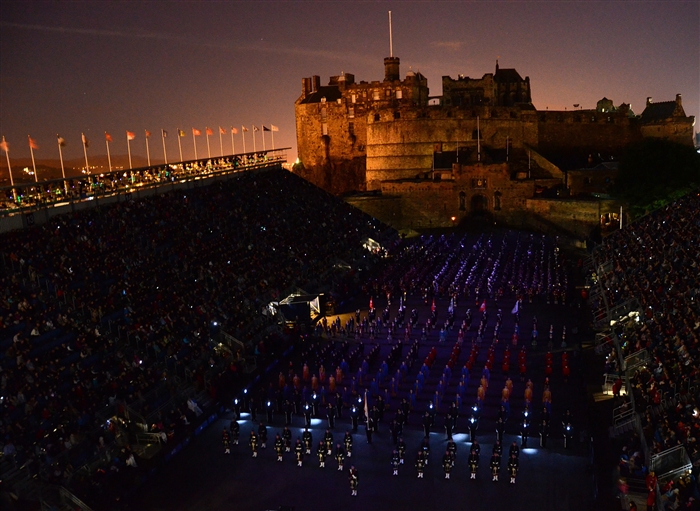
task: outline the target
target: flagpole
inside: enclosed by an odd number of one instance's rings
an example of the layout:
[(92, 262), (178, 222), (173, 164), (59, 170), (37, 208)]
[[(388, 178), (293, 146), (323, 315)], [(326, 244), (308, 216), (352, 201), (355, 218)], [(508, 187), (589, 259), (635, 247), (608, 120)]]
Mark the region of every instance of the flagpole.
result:
[(86, 171), (89, 176), (90, 173), (90, 169), (88, 161), (87, 150), (87, 139), (84, 134), (85, 133), (81, 133), (84, 151), (84, 154), (86, 166)]
[(234, 129), (232, 125), (231, 128), (231, 132), (232, 150), (232, 155), (236, 154), (235, 153), (234, 134)]
[(184, 161), (183, 160), (181, 144), (181, 131), (178, 127), (178, 132), (177, 137), (179, 149), (180, 162)]
[(161, 130), (162, 134), (162, 139), (164, 155), (164, 162), (167, 166), (168, 162), (167, 159), (167, 155), (165, 139), (165, 132), (162, 128)]
[(245, 127), (242, 127), (242, 131), (243, 149), (243, 153), (246, 153), (245, 134), (245, 130), (246, 131)]
[(206, 128), (205, 133), (206, 137), (208, 154), (208, 158), (211, 159), (211, 155), (209, 137), (209, 128)]
[(147, 164), (149, 168), (151, 165), (150, 157), (149, 144), (149, 134), (147, 130), (144, 130), (145, 132), (146, 149), (147, 153)]
[(265, 129), (264, 125), (261, 125), (261, 132), (263, 147), (263, 151), (266, 151), (265, 139), (264, 135), (265, 131)]
[(198, 158), (197, 154), (196, 141), (196, 137), (195, 133), (194, 128), (192, 129), (193, 135), (194, 152), (195, 160), (199, 159)]
[(272, 124), (271, 127), (271, 136), (272, 148), (273, 152), (275, 150), (274, 137), (274, 130), (272, 130)]
[(112, 172), (111, 158), (109, 144), (109, 140), (107, 137), (107, 132), (105, 132), (105, 139), (107, 152), (108, 160), (109, 171)]
[(9, 148), (4, 136), (2, 136), (2, 146), (6, 152), (6, 156), (8, 168), (14, 201), (17, 202), (17, 197), (16, 190), (14, 186), (13, 174), (12, 173), (9, 156)]
[(32, 136), (28, 135), (30, 151), (33, 167), (34, 174), (35, 178), (35, 182), (38, 182), (38, 177), (36, 168), (35, 161), (32, 144), (31, 137)]
[(127, 142), (128, 152), (129, 166), (131, 170), (133, 168), (131, 155), (130, 148), (130, 141), (128, 135), (127, 136)]
[(480, 163), (480, 120), (478, 115), (477, 117), (477, 144), (478, 160)]
[(256, 130), (255, 131), (255, 126), (253, 126), (253, 132), (252, 130), (253, 136), (253, 143), (254, 151), (252, 152), (256, 152), (256, 138), (255, 134)]
[(61, 137), (57, 134), (58, 147), (63, 179), (64, 183), (64, 188), (66, 195), (68, 192), (65, 171), (62, 153), (62, 141)]
[(220, 149), (221, 157), (223, 157), (224, 156), (222, 138), (222, 130), (220, 126), (219, 128), (219, 133), (220, 145)]

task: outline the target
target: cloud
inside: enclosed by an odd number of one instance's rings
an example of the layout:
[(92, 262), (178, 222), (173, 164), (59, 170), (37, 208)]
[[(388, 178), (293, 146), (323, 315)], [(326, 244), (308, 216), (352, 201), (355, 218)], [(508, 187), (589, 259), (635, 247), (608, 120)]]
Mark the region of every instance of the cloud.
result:
[(451, 51), (459, 51), (464, 43), (461, 41), (434, 41), (429, 44), (434, 48), (445, 49)]
[(0, 27), (3, 27), (66, 34), (70, 34), (131, 39), (140, 39), (166, 41), (177, 43), (184, 45), (240, 52), (256, 52), (281, 55), (306, 57), (347, 62), (352, 61), (367, 64), (374, 64), (375, 59), (368, 56), (346, 51), (338, 51), (289, 46), (276, 46), (262, 43), (248, 44), (240, 44), (225, 41), (209, 42), (192, 39), (178, 35), (163, 33), (132, 30), (121, 30), (68, 27), (13, 23), (2, 21)]

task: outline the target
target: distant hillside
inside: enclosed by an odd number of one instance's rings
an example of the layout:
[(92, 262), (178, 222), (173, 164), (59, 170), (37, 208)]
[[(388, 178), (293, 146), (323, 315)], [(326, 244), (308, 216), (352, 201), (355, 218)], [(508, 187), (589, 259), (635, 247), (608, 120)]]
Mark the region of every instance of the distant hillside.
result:
[[(37, 174), (40, 180), (60, 179), (62, 177), (60, 159), (36, 159)], [(30, 158), (10, 159), (15, 183), (30, 182), (34, 180), (33, 176), (27, 173), (24, 169), (32, 170), (32, 163)], [(107, 155), (88, 155), (89, 162), (92, 174), (108, 172), (109, 170)], [(71, 177), (81, 175), (85, 165), (83, 158), (64, 160), (65, 172), (67, 177)], [(111, 155), (112, 171), (129, 168), (128, 155)], [(9, 186), (9, 174), (5, 157), (0, 162), (0, 186)], [(148, 164), (146, 158), (140, 156), (132, 155), (132, 164), (134, 168), (144, 167)], [(162, 164), (163, 160), (152, 158), (151, 164)]]

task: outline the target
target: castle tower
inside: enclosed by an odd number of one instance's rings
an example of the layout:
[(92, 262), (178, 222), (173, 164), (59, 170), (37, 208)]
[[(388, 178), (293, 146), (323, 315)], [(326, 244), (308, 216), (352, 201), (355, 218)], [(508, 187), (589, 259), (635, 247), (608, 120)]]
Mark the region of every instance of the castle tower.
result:
[(384, 59), (385, 75), (384, 81), (391, 81), (400, 80), (400, 59), (397, 57), (388, 57)]

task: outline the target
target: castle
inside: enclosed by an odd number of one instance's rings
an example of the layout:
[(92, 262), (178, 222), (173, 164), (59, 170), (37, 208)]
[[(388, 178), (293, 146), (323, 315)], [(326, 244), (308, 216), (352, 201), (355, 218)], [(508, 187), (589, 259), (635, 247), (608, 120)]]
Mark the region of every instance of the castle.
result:
[[(594, 108), (566, 111), (537, 110), (532, 103), (529, 77), (524, 78), (514, 69), (500, 68), (497, 61), (495, 71), (478, 78), (442, 76), (442, 96), (430, 97), (426, 77), (411, 70), (401, 79), (399, 57), (384, 58), (384, 81), (357, 82), (351, 73), (331, 77), (328, 85), (321, 85), (320, 77), (302, 78), (302, 93), (295, 103), (298, 156), (297, 173), (335, 195), (355, 191), (374, 192), (375, 205), (365, 198), (360, 207), (399, 228), (451, 225), (472, 213), (482, 213), (509, 221), (527, 210), (550, 217), (553, 207), (530, 202), (546, 195), (570, 198), (586, 191), (578, 183), (590, 183), (593, 178), (571, 179), (580, 169), (599, 168), (613, 178), (617, 159), (626, 145), (647, 137), (658, 137), (693, 145), (694, 117), (684, 114), (680, 93), (674, 101), (655, 103), (649, 97), (642, 115), (635, 115), (628, 104), (615, 105), (605, 97)], [(605, 213), (599, 203), (589, 208), (591, 219)], [(567, 207), (562, 215), (575, 218), (581, 208)]]

